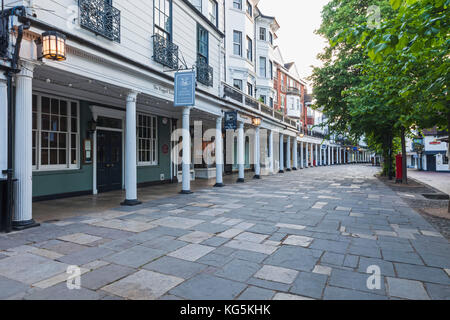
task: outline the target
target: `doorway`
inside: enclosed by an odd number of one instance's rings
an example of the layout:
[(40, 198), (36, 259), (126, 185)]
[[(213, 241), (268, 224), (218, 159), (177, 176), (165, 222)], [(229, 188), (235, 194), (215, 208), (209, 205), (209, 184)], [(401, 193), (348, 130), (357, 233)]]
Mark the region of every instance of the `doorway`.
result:
[(427, 171), (436, 171), (436, 156), (434, 155), (427, 155)]
[(101, 130), (97, 130), (97, 188), (99, 192), (105, 192), (122, 189), (122, 133), (120, 132)]

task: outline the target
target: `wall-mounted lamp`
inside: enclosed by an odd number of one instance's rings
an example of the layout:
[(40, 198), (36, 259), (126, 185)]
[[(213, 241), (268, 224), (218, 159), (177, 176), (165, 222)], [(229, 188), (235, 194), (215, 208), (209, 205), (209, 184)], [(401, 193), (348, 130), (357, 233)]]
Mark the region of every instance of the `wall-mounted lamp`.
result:
[(58, 32), (54, 31), (47, 31), (42, 34), (41, 40), (37, 44), (38, 48), (38, 59), (41, 60), (43, 58), (55, 61), (66, 61), (66, 36)]
[(252, 120), (252, 124), (255, 126), (260, 126), (261, 124), (261, 118), (253, 118)]

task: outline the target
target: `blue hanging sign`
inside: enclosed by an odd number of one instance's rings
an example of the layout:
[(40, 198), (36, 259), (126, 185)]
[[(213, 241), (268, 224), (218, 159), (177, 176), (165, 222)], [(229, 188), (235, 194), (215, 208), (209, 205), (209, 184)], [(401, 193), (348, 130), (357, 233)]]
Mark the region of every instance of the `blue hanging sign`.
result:
[(326, 149), (327, 147), (327, 145), (322, 145), (322, 149)]
[(175, 92), (174, 97), (174, 107), (193, 106), (195, 105), (196, 78), (195, 71), (188, 72), (178, 72), (175, 74), (174, 91)]
[(238, 115), (237, 111), (233, 111), (231, 112), (225, 112), (224, 117), (225, 118), (224, 125), (225, 130), (236, 130), (237, 128), (237, 123)]
[(358, 151), (359, 150), (358, 147), (353, 147), (353, 151)]

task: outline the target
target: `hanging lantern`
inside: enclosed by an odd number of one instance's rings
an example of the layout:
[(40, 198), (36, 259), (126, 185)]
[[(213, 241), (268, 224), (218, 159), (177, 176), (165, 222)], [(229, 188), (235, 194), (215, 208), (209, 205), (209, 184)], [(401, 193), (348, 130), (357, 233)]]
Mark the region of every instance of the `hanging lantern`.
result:
[(252, 121), (253, 125), (258, 127), (259, 126), (261, 125), (261, 118), (253, 118)]
[(49, 31), (42, 34), (42, 57), (51, 60), (58, 61), (62, 61), (66, 60), (66, 36), (62, 34), (55, 31)]

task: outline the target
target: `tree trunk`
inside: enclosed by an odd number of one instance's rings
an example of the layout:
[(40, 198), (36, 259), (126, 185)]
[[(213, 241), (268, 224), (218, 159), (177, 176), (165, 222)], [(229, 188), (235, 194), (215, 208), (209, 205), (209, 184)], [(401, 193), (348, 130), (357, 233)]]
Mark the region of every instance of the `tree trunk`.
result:
[(406, 144), (405, 129), (403, 126), (401, 129), (401, 135), (402, 155), (402, 182), (403, 184), (407, 184), (408, 183), (407, 168), (407, 161)]

